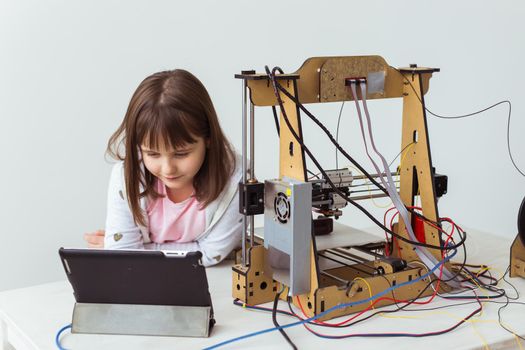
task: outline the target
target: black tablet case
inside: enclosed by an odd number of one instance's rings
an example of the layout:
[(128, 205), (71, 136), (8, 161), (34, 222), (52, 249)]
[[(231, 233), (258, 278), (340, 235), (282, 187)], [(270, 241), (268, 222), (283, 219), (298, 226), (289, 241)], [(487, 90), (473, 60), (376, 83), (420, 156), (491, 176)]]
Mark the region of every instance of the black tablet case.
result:
[(68, 249), (60, 248), (59, 253), (68, 278), (73, 287), (76, 301), (80, 303), (142, 304), (151, 305), (212, 306), (205, 269), (200, 262), (202, 252), (190, 252), (183, 256), (166, 256), (159, 251), (94, 250), (90, 249)]

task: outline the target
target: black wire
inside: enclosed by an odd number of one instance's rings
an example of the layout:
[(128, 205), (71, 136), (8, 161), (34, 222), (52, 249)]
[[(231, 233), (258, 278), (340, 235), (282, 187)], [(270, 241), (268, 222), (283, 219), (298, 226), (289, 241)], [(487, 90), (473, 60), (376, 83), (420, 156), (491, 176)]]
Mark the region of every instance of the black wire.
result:
[[(460, 274), (463, 269), (465, 269), (465, 265), (467, 261), (467, 252), (465, 244), (462, 244), (463, 254), (463, 260), (461, 264), (459, 265), (460, 267), (455, 275), (454, 275), (448, 279), (442, 279), (442, 281), (446, 283), (447, 282), (454, 280), (458, 279), (457, 278)], [(459, 231), (463, 230), (456, 226), (456, 227)]]
[[(493, 291), (491, 287), (498, 284), (502, 280), (510, 286), (512, 287), (516, 294), (516, 296), (511, 298), (508, 294), (504, 289), (496, 288), (496, 290), (500, 292), (500, 295), (494, 296), (490, 296), (486, 297), (480, 296), (479, 299), (492, 299), (496, 297), (505, 297), (507, 301), (503, 302), (499, 302), (491, 300), (485, 301), (483, 302), (490, 302), (500, 304), (502, 303), (505, 304), (498, 309), (498, 322), (501, 328), (515, 336), (521, 338), (519, 339), (525, 340), (525, 338), (515, 333), (509, 329), (503, 324), (502, 319), (502, 312), (508, 305), (512, 304), (521, 305), (525, 305), (525, 303), (514, 301), (520, 298), (519, 292), (515, 286), (511, 283), (504, 277), (510, 272), (510, 264), (506, 270), (504, 274), (499, 279), (495, 281), (493, 285), (485, 286), (487, 285), (481, 285), (484, 287), (488, 287), (489, 290)], [(450, 297), (440, 296), (441, 298), (448, 299), (468, 299), (468, 297)], [(457, 305), (463, 305), (468, 303), (463, 303), (461, 304), (454, 304)], [(406, 310), (409, 311), (414, 311), (412, 310)]]
[[(481, 278), (485, 278), (489, 280), (490, 281), (488, 284), (489, 285), (493, 286), (497, 284), (497, 279), (491, 276), (488, 276), (486, 275), (488, 271), (483, 272), (475, 276), (475, 279), (480, 282), (484, 284), (486, 284), (488, 283), (481, 282)], [(466, 278), (466, 277), (460, 280), (458, 281), (460, 282), (470, 282), (472, 278)]]
[(274, 300), (272, 312), (272, 321), (274, 325), (279, 331), (286, 340), (291, 346), (294, 350), (298, 350), (296, 346), (289, 337), (285, 331), (279, 324), (277, 320), (276, 314), (277, 306), (279, 300), (280, 294), (284, 291), (284, 287), (281, 291), (276, 293)]
[(518, 300), (520, 297), (519, 291), (517, 289), (510, 281), (506, 280), (505, 277), (510, 271), (510, 264), (509, 264), (504, 274), (501, 278), (500, 280), (502, 280), (506, 283), (513, 288), (516, 294), (516, 297), (512, 298), (509, 299), (513, 300)]
[[(505, 290), (501, 288), (497, 288), (496, 286), (502, 279), (512, 287), (515, 291), (519, 299), (519, 294), (515, 287), (511, 283), (504, 279), (504, 276), (508, 273), (508, 269), (504, 274), (499, 280), (493, 279), (491, 283), (487, 284), (482, 281), (475, 275), (471, 271), (463, 267), (465, 272), (472, 277), (467, 281), (474, 286), (478, 286), (495, 293), (500, 293), (496, 295), (486, 296), (476, 296), (478, 297), (471, 296), (440, 296), (441, 298), (446, 299), (493, 299), (501, 297), (509, 297)], [(476, 280), (477, 284), (470, 281), (471, 280)], [(453, 295), (455, 293), (449, 292), (449, 294)], [(511, 298), (512, 300), (516, 300), (518, 298)]]
[(483, 282), (475, 275), (468, 269), (464, 269), (465, 272), (469, 275), (471, 280), (475, 280), (477, 282), (475, 283), (470, 282), (475, 285), (477, 283), (487, 289), (494, 292), (499, 292), (500, 294), (502, 293), (504, 294), (498, 296), (503, 296), (505, 293), (504, 289), (498, 288), (496, 288), (496, 284), (486, 284)]
[(316, 174), (309, 170), (306, 171), (312, 175), (312, 176), (318, 178), (316, 179), (320, 179), (318, 175), (319, 174)]
[[(463, 254), (463, 259), (462, 263), (455, 265), (460, 267), (450, 278), (446, 279), (441, 278), (440, 280), (445, 283), (455, 280), (457, 281), (457, 278), (465, 268), (466, 263), (467, 259), (467, 252), (465, 244), (462, 244)], [(462, 230), (457, 226), (456, 226), (458, 230)]]
[[(365, 317), (343, 325), (321, 324), (310, 321), (308, 324), (320, 327), (337, 328), (344, 328), (349, 327), (369, 319), (381, 313), (393, 313), (401, 310), (413, 312), (430, 311), (458, 306), (467, 305), (475, 303), (479, 304), (481, 299), (484, 299), (480, 296), (472, 296), (471, 299), (477, 299), (473, 301), (457, 303), (434, 307), (425, 308), (409, 309), (407, 308), (423, 295), (430, 286), (438, 280), (429, 277), (430, 280), (417, 296), (400, 307), (395, 301), (396, 309), (383, 310), (379, 310)], [(483, 302), (484, 303), (504, 304), (498, 311), (498, 320), (502, 328), (512, 334), (524, 340), (525, 339), (508, 329), (502, 324), (501, 317), (501, 311), (510, 304), (513, 304), (525, 306), (525, 302), (509, 301), (509, 296), (505, 293), (507, 298), (505, 302), (501, 302), (485, 298)], [(288, 312), (274, 308), (277, 312), (300, 319), (303, 319), (294, 312), (291, 306), (290, 298), (288, 298), (287, 302), (290, 312)], [(503, 280), (513, 288), (518, 295), (513, 299), (519, 299), (519, 293), (515, 286), (505, 279), (505, 275), (509, 272), (510, 265), (504, 274), (496, 283)], [(445, 298), (438, 294), (436, 295), (441, 298), (456, 300), (460, 298)], [(369, 335), (372, 336), (397, 336), (395, 335), (381, 334), (383, 335)], [(254, 307), (254, 309), (265, 311), (270, 311), (266, 309)], [(243, 305), (236, 300), (234, 300), (234, 304), (241, 306)], [(461, 323), (452, 328), (446, 331), (450, 331), (458, 327)], [(389, 280), (382, 276), (386, 279), (388, 284), (391, 285)], [(467, 319), (476, 313), (472, 313)], [(429, 335), (436, 335), (435, 332)], [(359, 335), (363, 337), (367, 335)], [(443, 332), (437, 334), (443, 334)]]
[[(277, 136), (280, 137), (280, 128), (279, 123), (275, 106), (271, 106), (275, 123), (276, 128)], [(320, 179), (318, 175), (307, 169), (308, 174), (309, 173), (313, 176), (319, 179)]]
[(506, 136), (507, 140), (507, 147), (509, 156), (512, 163), (515, 168), (521, 175), (525, 177), (525, 173), (517, 166), (512, 155), (510, 144), (510, 124), (512, 109), (512, 103), (508, 100), (503, 100), (481, 110), (474, 112), (462, 115), (450, 116), (445, 116), (434, 113), (425, 106), (410, 80), (405, 77), (396, 67), (389, 66), (401, 75), (410, 85), (416, 96), (422, 105), (428, 113), (438, 118), (445, 119), (458, 119), (470, 117), (482, 113), (495, 107), (502, 104), (508, 104), (509, 108), (507, 123), (507, 132)]
[[(412, 309), (407, 308), (420, 298), (432, 284), (438, 281), (438, 279), (431, 279), (421, 291), (414, 299), (410, 300), (405, 305), (399, 306), (396, 301), (397, 308), (385, 310), (381, 309), (372, 314), (371, 314), (364, 318), (342, 325), (316, 323), (312, 321), (306, 322), (309, 324), (321, 327), (334, 328), (346, 328), (369, 319), (381, 313), (393, 313), (401, 310), (411, 312), (433, 311), (436, 310), (449, 308), (457, 306), (461, 306), (478, 303), (478, 301), (471, 301), (424, 308), (419, 307)], [(284, 315), (291, 316), (300, 319), (300, 317), (294, 311), (291, 306), (291, 301), (289, 297), (287, 300), (287, 304), (290, 311), (289, 312), (277, 309), (276, 312)], [(484, 299), (483, 303), (503, 304), (507, 304), (507, 302), (488, 299)], [(268, 312), (272, 310), (254, 306), (251, 306), (252, 309)], [(510, 301), (509, 304), (521, 305), (525, 306), (525, 302)], [(243, 303), (239, 302), (237, 298), (232, 302), (238, 306), (242, 307)], [(443, 298), (441, 295), (437, 294), (438, 297)], [(474, 295), (471, 299), (477, 299)], [(389, 285), (391, 285), (389, 281), (387, 280)], [(509, 284), (511, 283), (505, 280)]]
[[(518, 337), (523, 340), (525, 340), (525, 338), (517, 334), (506, 327), (504, 325), (502, 321), (502, 311), (509, 305), (515, 304), (525, 306), (524, 302), (513, 301), (520, 298), (519, 292), (515, 286), (507, 280), (505, 278), (510, 269), (510, 264), (503, 275), (498, 280), (494, 279), (494, 282), (488, 286), (482, 283), (479, 284), (483, 287), (491, 290), (491, 286), (498, 284), (502, 280), (514, 289), (517, 297), (510, 298), (504, 289), (498, 289), (501, 294), (494, 296), (468, 296), (448, 297), (437, 294), (438, 297), (449, 300), (468, 299), (476, 299), (476, 301), (458, 303), (435, 307), (429, 308), (406, 309), (406, 307), (413, 303), (413, 301), (406, 305), (400, 307), (396, 302), (398, 309), (392, 310), (385, 310), (379, 311), (357, 322), (360, 322), (370, 318), (379, 313), (384, 312), (393, 312), (401, 310), (414, 312), (419, 311), (429, 311), (451, 307), (470, 304), (474, 303), (478, 303), (478, 300), (482, 299), (484, 303), (505, 304), (498, 309), (498, 322), (502, 328), (513, 335)], [(415, 298), (418, 299), (430, 285), (436, 281), (436, 280), (429, 282), (423, 291)], [(503, 297), (507, 298), (505, 302), (499, 302), (492, 299)], [(347, 326), (354, 325), (357, 321), (348, 325)]]
[[(362, 168), (360, 164), (355, 161), (339, 144), (333, 137), (327, 128), (312, 114), (303, 106), (297, 98), (293, 96), (275, 80), (275, 71), (279, 71), (279, 73), (284, 74), (283, 70), (279, 67), (274, 67), (270, 75), (269, 67), (265, 66), (265, 69), (272, 81), (272, 85), (274, 89), (274, 93), (280, 106), (282, 113), (284, 110), (278, 90), (282, 91), (290, 99), (311, 119), (322, 129), (336, 147), (336, 149), (339, 149), (344, 156), (351, 162), (375, 185), (388, 196), (387, 190), (374, 180), (372, 176)], [(435, 225), (439, 225), (439, 224), (425, 217), (422, 213), (417, 213), (413, 208), (405, 208), (410, 212), (428, 222), (434, 223)], [(295, 132), (291, 130), (296, 140), (301, 144)], [(287, 122), (289, 129), (291, 123)], [(327, 173), (322, 173), (325, 178)], [(333, 183), (328, 179), (332, 186), (333, 188)], [(344, 196), (342, 197), (346, 199), (348, 197)], [(341, 193), (336, 191), (339, 195)], [(309, 154), (309, 155), (311, 159), (311, 154)]]
[[(314, 163), (333, 190), (343, 198), (361, 211), (377, 225), (385, 231), (397, 238), (407, 243), (432, 249), (443, 251), (443, 247), (420, 242), (418, 241), (413, 241), (395, 233), (380, 222), (364, 208), (337, 188), (327, 175), (325, 171), (302, 140), (297, 134), (291, 125), (284, 108), (282, 100), (280, 96), (277, 83), (275, 79), (274, 73), (270, 72), (268, 66), (264, 66), (266, 71), (271, 80), (278, 103), (281, 109), (282, 116), (286, 123), (288, 128), (296, 140)], [(379, 185), (360, 165), (337, 144), (337, 146), (344, 155), (352, 162), (374, 183)], [(455, 245), (447, 247), (447, 249), (456, 249), (462, 245), (466, 239), (466, 235), (462, 236), (460, 234), (461, 241)], [(281, 90), (290, 98), (293, 98), (294, 102), (298, 103), (299, 107), (304, 110), (301, 104), (281, 86)], [(319, 122), (319, 126), (333, 139), (333, 138), (327, 129), (312, 115), (309, 115)], [(431, 220), (425, 218), (421, 215), (422, 218), (432, 222)], [(388, 194), (384, 188), (380, 187), (387, 194)], [(274, 71), (280, 68), (276, 67)]]
[[(346, 152), (334, 138), (333, 136), (327, 128), (310, 112), (292, 95), (285, 89), (276, 81), (275, 81), (273, 73), (270, 73), (268, 68), (266, 65), (264, 69), (267, 69), (267, 73), (272, 81), (272, 84), (274, 88), (274, 93), (276, 96), (281, 108), (281, 113), (283, 109), (282, 104), (282, 100), (279, 95), (279, 90), (285, 94), (289, 98), (313, 121), (323, 130), (330, 140), (338, 150), (368, 178), (371, 182), (383, 192), (388, 195), (387, 190), (372, 177), (365, 169)], [(279, 70), (282, 71), (279, 67), (275, 67)]]
[[(500, 279), (490, 284), (486, 284), (479, 279), (469, 270), (465, 268), (464, 271), (471, 276), (471, 279), (476, 280), (478, 284), (470, 282), (473, 286), (479, 286), (485, 289), (498, 294), (494, 295), (484, 296), (440, 296), (441, 298), (446, 299), (485, 299), (483, 300), (490, 299), (494, 299), (502, 297), (510, 298), (503, 288), (497, 288), (496, 286), (499, 282), (502, 279), (512, 287), (515, 291), (519, 298), (519, 294), (515, 287), (506, 280), (504, 278), (508, 270), (504, 274)], [(516, 300), (516, 298), (512, 298), (512, 300)], [(448, 294), (453, 294), (452, 292)]]
[[(322, 327), (335, 328), (347, 328), (362, 322), (382, 313), (393, 313), (399, 311), (412, 304), (418, 299), (422, 296), (435, 280), (431, 280), (414, 299), (410, 300), (406, 305), (399, 306), (396, 302), (397, 309), (393, 309), (383, 310), (377, 311), (363, 318), (341, 325), (330, 324), (322, 323), (308, 322), (309, 324)], [(288, 300), (288, 304), (290, 311), (296, 318), (301, 319), (301, 317), (296, 314), (291, 307), (290, 300)], [(389, 281), (388, 284), (391, 286)]]
[[(282, 69), (278, 67), (274, 67), (271, 74), (268, 68), (269, 67), (265, 66), (267, 73), (272, 81), (273, 88), (281, 109), (283, 112), (282, 100), (279, 95), (279, 91), (283, 92), (290, 99), (313, 121), (321, 128), (340, 152), (364, 174), (372, 183), (388, 196), (389, 195), (386, 189), (381, 185), (357, 162), (347, 153), (333, 137), (329, 130), (310, 112), (302, 105), (298, 99), (292, 95), (275, 80), (274, 72), (277, 70), (282, 74), (283, 73)], [(422, 214), (417, 212), (411, 208), (405, 208), (414, 215), (418, 216), (426, 221), (439, 225), (439, 224), (427, 218)], [(294, 131), (292, 133), (298, 142), (299, 141)], [(325, 178), (327, 173), (322, 173)], [(346, 199), (348, 197), (344, 196), (342, 197)], [(289, 122), (287, 123), (290, 128)], [(326, 180), (330, 183), (329, 179)], [(341, 195), (337, 190), (336, 192)], [(376, 224), (376, 222), (372, 219)]]
[[(272, 312), (273, 309), (255, 306), (256, 305), (249, 305), (245, 304), (242, 302), (237, 298), (233, 299), (233, 304), (237, 306), (244, 307), (245, 307), (251, 310), (257, 310), (267, 312)], [(293, 316), (293, 314), (289, 313), (289, 312), (278, 309), (276, 309), (276, 313), (277, 313), (289, 316)]]
[(280, 127), (277, 115), (275, 106), (272, 105), (271, 107), (272, 109), (275, 125), (276, 127), (277, 135), (280, 136)]
[[(467, 260), (467, 253), (466, 246), (467, 245), (463, 244), (461, 246), (463, 250), (463, 259), (462, 263), (456, 263), (456, 266), (459, 266), (459, 268), (454, 275), (453, 274), (450, 278), (446, 279), (441, 278), (441, 281), (446, 283), (456, 279), (457, 282), (457, 278), (465, 268)], [(461, 228), (454, 223), (454, 228), (455, 226), (458, 231), (458, 233), (463, 231), (464, 232)], [(390, 255), (391, 255), (393, 248), (393, 239), (390, 245)]]
[[(432, 307), (428, 308), (422, 308), (406, 309), (403, 311), (409, 312), (430, 311), (449, 308), (456, 306), (462, 306), (477, 303), (477, 301), (469, 301), (465, 302), (450, 304), (439, 306)], [(490, 300), (484, 300), (483, 303), (504, 304), (506, 304), (506, 301), (500, 301), (492, 300), (488, 299)], [(522, 302), (510, 301), (509, 304), (524, 305), (525, 307), (525, 302)]]
[(516, 287), (511, 283), (505, 279), (505, 277), (510, 270), (510, 265), (509, 265), (506, 270), (504, 274), (501, 278), (504, 281), (513, 288), (516, 293), (516, 297), (514, 298), (509, 298), (507, 294), (506, 293), (507, 298), (506, 303), (498, 309), (498, 322), (501, 327), (508, 332), (519, 338), (525, 341), (524, 337), (517, 334), (512, 331), (505, 326), (502, 321), (502, 311), (510, 304), (518, 304), (525, 305), (525, 303), (517, 302), (513, 301), (512, 303), (510, 300), (515, 300), (519, 299), (520, 295)]
[[(464, 318), (454, 326), (442, 331), (434, 332), (423, 334), (411, 334), (413, 335), (405, 334), (355, 334), (339, 336), (325, 336), (319, 335), (307, 328), (310, 332), (317, 336), (320, 336), (324, 338), (333, 338), (338, 339), (354, 337), (401, 337), (399, 336), (408, 337), (421, 337), (438, 335), (450, 332), (458, 327), (467, 320), (482, 310), (481, 302), (478, 299), (479, 308), (473, 312), (468, 316)], [(428, 288), (434, 281), (430, 281), (422, 291), (413, 299), (404, 305), (400, 307), (396, 302), (397, 309), (385, 310), (376, 311), (376, 312), (366, 317), (344, 325), (340, 325), (316, 324), (314, 325), (320, 326), (342, 328), (349, 327), (366, 320), (378, 314), (396, 312), (401, 310), (405, 308), (416, 301)], [(302, 319), (302, 318), (294, 313), (294, 314), (298, 319)], [(293, 314), (290, 303), (289, 304), (289, 308)]]
[(519, 335), (512, 331), (503, 324), (502, 319), (501, 312), (511, 303), (509, 300), (509, 298), (507, 298), (507, 302), (502, 306), (498, 309), (498, 322), (501, 327), (506, 331), (519, 338), (523, 340), (525, 340), (525, 338), (524, 337)]
[[(419, 334), (395, 333), (391, 334), (387, 333), (369, 334), (353, 334), (338, 336), (331, 336), (321, 335), (314, 332), (314, 331), (307, 328), (310, 332), (319, 337), (334, 339), (341, 339), (355, 337), (423, 337), (434, 336), (444, 334), (450, 332), (458, 327), (466, 321), (475, 315), (479, 313), (482, 309), (482, 304), (478, 299), (479, 308), (457, 323), (453, 326), (441, 331)], [(385, 311), (378, 311), (372, 315), (376, 315)], [(393, 311), (399, 311), (398, 309)], [(358, 321), (365, 320), (363, 319)], [(369, 317), (365, 318), (368, 319)], [(355, 324), (356, 322), (352, 323)]]

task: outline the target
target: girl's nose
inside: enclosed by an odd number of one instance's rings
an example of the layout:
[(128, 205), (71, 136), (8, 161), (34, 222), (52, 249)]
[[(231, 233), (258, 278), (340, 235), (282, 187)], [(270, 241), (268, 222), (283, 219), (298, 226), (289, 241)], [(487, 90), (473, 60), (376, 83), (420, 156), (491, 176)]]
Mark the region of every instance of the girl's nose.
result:
[(173, 175), (177, 172), (177, 168), (175, 159), (171, 158), (172, 157), (167, 157), (163, 163), (163, 173), (167, 175)]

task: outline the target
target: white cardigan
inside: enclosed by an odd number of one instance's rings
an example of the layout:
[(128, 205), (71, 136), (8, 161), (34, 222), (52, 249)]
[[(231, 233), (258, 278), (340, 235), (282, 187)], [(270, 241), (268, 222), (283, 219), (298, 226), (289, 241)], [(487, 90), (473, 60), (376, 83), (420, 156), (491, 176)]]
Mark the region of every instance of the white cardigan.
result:
[[(213, 265), (221, 261), (235, 248), (239, 246), (241, 240), (242, 226), (242, 216), (239, 212), (238, 184), (242, 176), (240, 157), (236, 156), (236, 170), (217, 199), (209, 204), (205, 209), (205, 216), (206, 220), (205, 231), (192, 242), (183, 243), (169, 242), (161, 244), (151, 242), (149, 235), (148, 224), (146, 215), (146, 226), (138, 226), (134, 221), (127, 199), (125, 187), (123, 162), (116, 163), (113, 168), (110, 179), (107, 202), (107, 212), (104, 245), (106, 249), (135, 249), (168, 250), (201, 251), (203, 255), (202, 261), (205, 266)], [(142, 210), (146, 211), (147, 199), (143, 197), (140, 202)]]

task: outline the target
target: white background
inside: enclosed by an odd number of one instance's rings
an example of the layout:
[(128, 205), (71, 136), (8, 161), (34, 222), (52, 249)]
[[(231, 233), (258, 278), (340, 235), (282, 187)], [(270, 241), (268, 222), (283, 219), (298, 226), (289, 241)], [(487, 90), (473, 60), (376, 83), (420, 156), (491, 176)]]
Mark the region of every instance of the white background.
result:
[[(295, 71), (310, 56), (381, 55), (393, 66), (401, 67), (413, 63), (442, 69), (432, 77), (426, 100), (428, 108), (437, 113), (450, 115), (472, 112), (503, 99), (513, 101), (510, 140), (514, 158), (521, 169), (525, 169), (524, 112), (523, 91), (525, 54), (523, 32), (525, 5), (520, 1), (240, 1), (4, 1), (0, 3), (0, 228), (0, 290), (26, 286), (65, 278), (56, 252), (60, 246), (83, 246), (82, 233), (104, 227), (106, 190), (111, 164), (103, 159), (107, 140), (120, 123), (132, 93), (143, 78), (159, 70), (185, 68), (198, 76), (209, 90), (226, 134), (239, 150), (241, 143), (241, 84), (232, 76), (245, 68), (262, 72), (265, 64), (281, 66), (287, 72)], [(439, 201), (440, 214), (454, 218), (460, 225), (511, 237), (516, 234), (516, 214), (525, 192), (525, 179), (513, 168), (508, 155), (506, 142), (507, 110), (503, 105), (476, 117), (451, 121), (428, 118), (433, 161), (438, 172), (449, 176), (449, 193)], [(400, 150), (401, 102), (393, 100), (370, 102), (376, 140), (386, 157), (391, 160)], [(269, 110), (257, 110), (256, 175), (260, 179), (277, 177), (277, 139)], [(343, 113), (340, 138), (343, 145), (371, 171), (365, 160), (354, 109), (347, 103)], [(335, 166), (333, 149), (312, 124), (303, 119), (306, 140), (328, 169)], [(340, 103), (311, 107), (334, 133)], [(368, 227), (373, 224), (363, 215), (353, 210), (346, 210), (342, 221), (360, 227)], [(367, 207), (380, 217), (383, 211), (368, 202)], [(340, 165), (349, 164), (340, 158)], [(494, 249), (509, 249), (503, 245)]]

